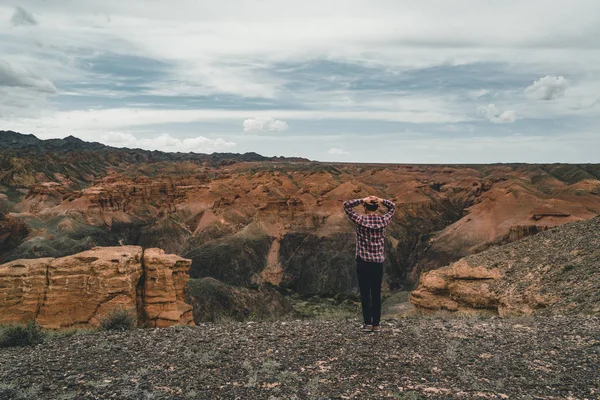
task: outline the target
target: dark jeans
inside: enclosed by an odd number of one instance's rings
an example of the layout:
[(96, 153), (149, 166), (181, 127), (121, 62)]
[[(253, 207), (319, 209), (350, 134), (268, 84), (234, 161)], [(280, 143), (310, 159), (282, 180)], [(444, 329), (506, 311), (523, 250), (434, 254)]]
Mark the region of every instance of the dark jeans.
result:
[(360, 291), (364, 323), (370, 325), (379, 325), (381, 316), (381, 289), (383, 273), (383, 263), (368, 262), (358, 258), (357, 261), (357, 268), (358, 282)]

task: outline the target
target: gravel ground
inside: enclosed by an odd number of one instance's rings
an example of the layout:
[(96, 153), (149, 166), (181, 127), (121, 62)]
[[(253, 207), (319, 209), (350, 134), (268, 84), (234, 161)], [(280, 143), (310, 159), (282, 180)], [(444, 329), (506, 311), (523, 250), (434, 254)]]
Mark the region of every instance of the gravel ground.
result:
[(120, 332), (97, 332), (48, 339), (45, 343), (31, 347), (0, 349), (0, 399), (280, 399), (366, 399), (377, 398), (410, 399), (484, 398), (493, 399), (600, 399), (600, 317), (538, 317), (515, 319), (469, 319), (413, 318), (387, 322), (381, 334), (360, 333), (358, 320), (204, 324), (199, 326)]

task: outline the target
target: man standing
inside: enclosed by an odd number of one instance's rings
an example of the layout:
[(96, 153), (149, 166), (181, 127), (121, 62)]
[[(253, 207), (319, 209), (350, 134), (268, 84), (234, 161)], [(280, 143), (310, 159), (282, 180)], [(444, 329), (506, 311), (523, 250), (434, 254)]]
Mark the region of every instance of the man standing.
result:
[[(343, 207), (350, 220), (356, 225), (356, 252), (357, 272), (363, 315), (363, 331), (370, 332), (380, 332), (381, 305), (381, 288), (383, 273), (385, 230), (387, 226), (391, 221), (395, 211), (395, 204), (388, 200), (383, 200), (375, 196), (371, 196), (361, 199), (344, 201)], [(363, 203), (365, 216), (358, 214), (353, 208)], [(376, 214), (380, 203), (388, 209), (385, 215)]]

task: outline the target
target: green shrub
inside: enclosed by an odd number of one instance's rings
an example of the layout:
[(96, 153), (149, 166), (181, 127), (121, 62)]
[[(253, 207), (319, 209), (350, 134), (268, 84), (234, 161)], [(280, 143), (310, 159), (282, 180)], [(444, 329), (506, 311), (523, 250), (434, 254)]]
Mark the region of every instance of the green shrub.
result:
[(3, 328), (0, 334), (0, 348), (20, 346), (26, 346), (41, 343), (45, 337), (45, 333), (41, 330), (40, 326), (33, 321), (30, 321), (26, 324), (19, 324), (9, 325)]
[(100, 318), (100, 325), (103, 330), (122, 330), (120, 331), (131, 330), (137, 326), (137, 317), (135, 313), (132, 309), (116, 308), (108, 312), (104, 317)]

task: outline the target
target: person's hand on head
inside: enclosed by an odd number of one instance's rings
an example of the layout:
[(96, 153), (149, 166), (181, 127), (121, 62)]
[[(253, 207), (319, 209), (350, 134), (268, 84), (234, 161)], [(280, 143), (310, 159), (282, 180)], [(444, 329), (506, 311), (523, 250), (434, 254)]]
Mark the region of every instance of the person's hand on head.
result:
[(377, 204), (379, 203), (379, 199), (375, 196), (371, 195), (364, 199), (365, 204), (366, 203), (373, 204)]

